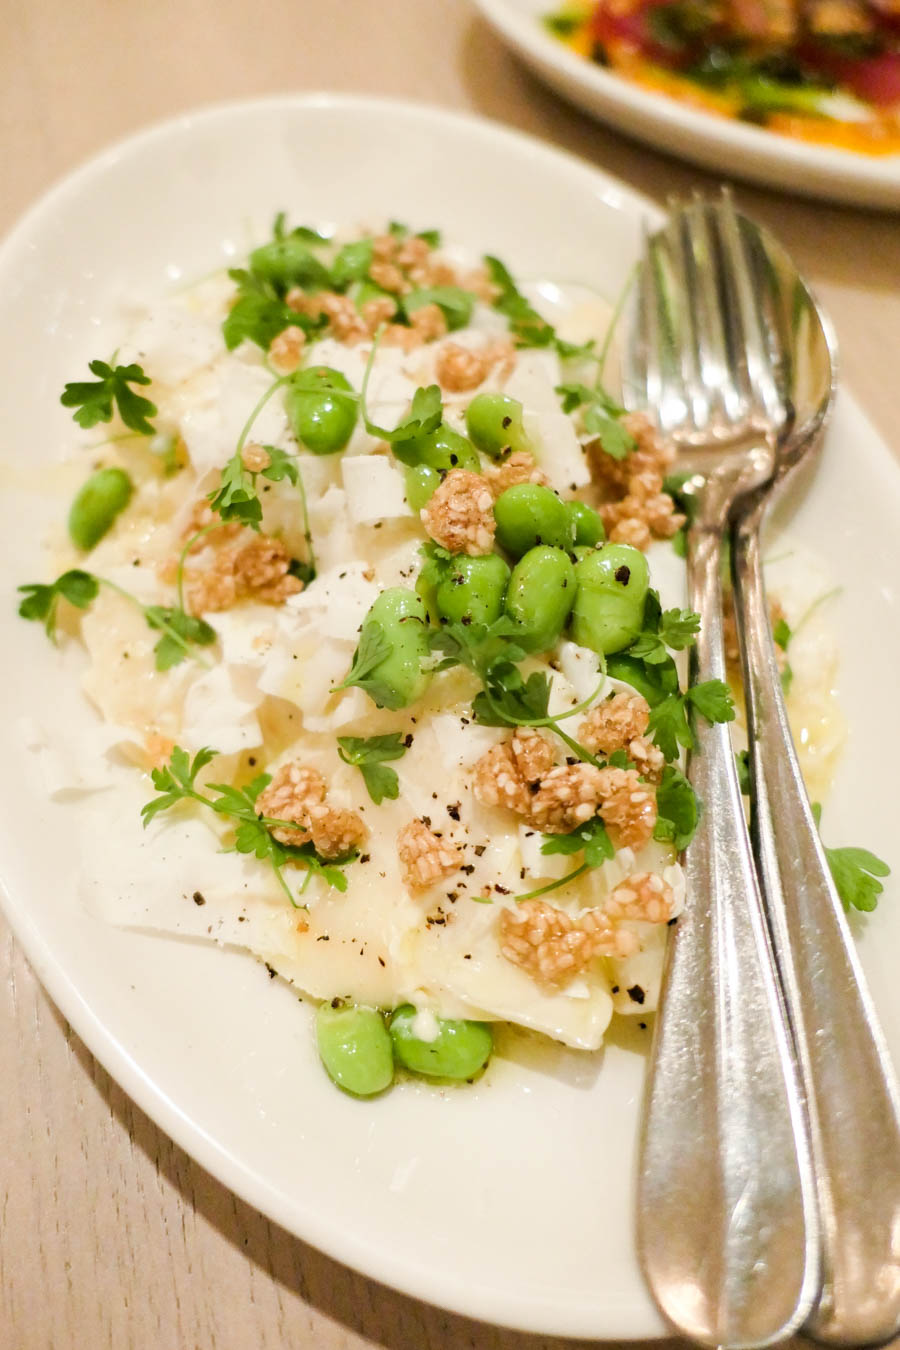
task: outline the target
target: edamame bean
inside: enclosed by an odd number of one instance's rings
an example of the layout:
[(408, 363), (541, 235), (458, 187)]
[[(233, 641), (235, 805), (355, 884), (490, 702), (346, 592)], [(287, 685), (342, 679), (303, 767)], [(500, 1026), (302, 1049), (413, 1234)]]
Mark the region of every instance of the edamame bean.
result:
[(471, 1020), (434, 1018), (438, 1031), (434, 1039), (424, 1039), (416, 1034), (416, 1021), (420, 1015), (412, 1005), (403, 1005), (394, 1012), (390, 1020), (390, 1034), (397, 1061), (412, 1072), (429, 1077), (464, 1080), (472, 1078), (484, 1068), (491, 1055), (493, 1042), (490, 1024)]
[(508, 488), (500, 495), (494, 505), (497, 542), (517, 559), (539, 543), (566, 550), (574, 546), (575, 524), (565, 504), (551, 489), (539, 484), (521, 483)]
[(499, 458), (506, 450), (531, 452), (532, 447), (525, 431), (523, 420), (523, 405), (517, 400), (502, 393), (482, 393), (475, 396), (468, 406), (466, 413), (466, 427), (470, 438), (477, 448), (493, 458)]
[(442, 480), (439, 471), (425, 464), (407, 465), (405, 471), (406, 498), (411, 509), (417, 513), (425, 506)]
[(316, 1023), (317, 1048), (323, 1065), (330, 1078), (345, 1091), (357, 1096), (370, 1096), (382, 1091), (392, 1083), (394, 1071), (392, 1040), (381, 1013), (373, 1009), (353, 1005), (335, 1008), (328, 1004), (321, 1004), (317, 1012)]
[(451, 565), (449, 576), (437, 586), (436, 603), (439, 615), (450, 622), (490, 625), (501, 617), (506, 589), (510, 578), (510, 568), (496, 553), (477, 557), (457, 556)]
[(605, 529), (601, 517), (595, 510), (585, 503), (578, 501), (570, 501), (566, 505), (570, 518), (574, 523), (575, 533), (574, 542), (576, 546), (584, 546), (591, 547), (605, 540)]
[(133, 492), (133, 484), (127, 473), (119, 467), (101, 468), (91, 475), (78, 491), (71, 506), (68, 519), (68, 530), (73, 543), (81, 550), (90, 551), (108, 531), (116, 518), (127, 505)]
[(390, 649), (384, 657), (369, 666), (364, 675), (362, 687), (370, 694), (377, 706), (395, 710), (409, 705), (422, 697), (430, 681), (431, 673), (421, 667), (428, 654), (426, 606), (422, 598), (412, 590), (400, 587), (386, 589), (375, 601), (364, 620), (354, 664), (367, 643), (377, 637), (376, 625), (380, 628), (383, 639)]
[(423, 464), (445, 474), (455, 468), (479, 472), (481, 463), (477, 453), (468, 439), (444, 424), (434, 431), (423, 436), (394, 444), (392, 448), (394, 456), (409, 466)]
[(515, 638), (526, 651), (543, 652), (552, 647), (558, 639), (574, 603), (576, 594), (575, 570), (566, 552), (557, 548), (538, 546), (528, 551), (516, 565), (511, 574), (505, 601), (506, 613), (520, 626)]
[(285, 408), (294, 434), (299, 443), (315, 454), (324, 455), (335, 453), (343, 449), (349, 441), (357, 420), (358, 408), (356, 397), (344, 396), (353, 393), (352, 386), (341, 372), (326, 366), (315, 366), (297, 372), (288, 384), (285, 400)]
[(327, 268), (311, 251), (307, 243), (296, 236), (290, 235), (282, 239), (273, 241), (254, 250), (250, 255), (249, 262), (250, 270), (259, 277), (269, 282), (283, 295), (292, 286), (313, 285), (320, 288), (329, 288), (330, 278)]
[(572, 613), (572, 638), (577, 643), (605, 655), (620, 651), (636, 637), (642, 627), (644, 604), (649, 586), (649, 570), (646, 559), (639, 550), (624, 544), (607, 544), (576, 563), (577, 592)]

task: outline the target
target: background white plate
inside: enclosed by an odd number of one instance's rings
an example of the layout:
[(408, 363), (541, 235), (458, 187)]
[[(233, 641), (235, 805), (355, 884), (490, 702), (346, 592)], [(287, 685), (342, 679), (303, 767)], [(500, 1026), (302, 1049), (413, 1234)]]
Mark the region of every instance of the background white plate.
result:
[[(359, 221), (386, 215), (443, 228), (452, 240), (498, 252), (524, 277), (581, 278), (614, 296), (636, 252), (641, 217), (655, 212), (623, 187), (579, 162), (490, 124), (426, 109), (340, 95), (237, 104), (182, 117), (111, 149), (44, 198), (0, 249), (0, 418), (4, 439), (0, 525), (8, 553), (0, 635), (4, 649), (0, 866), (6, 914), (42, 982), (89, 1048), (149, 1115), (219, 1179), (291, 1231), (383, 1282), (465, 1314), (545, 1333), (624, 1339), (662, 1333), (634, 1262), (631, 1210), (633, 1158), (645, 1034), (632, 1026), (593, 1059), (562, 1051), (553, 1061), (497, 1062), (478, 1087), (454, 1093), (407, 1086), (374, 1103), (358, 1103), (333, 1090), (316, 1062), (307, 1009), (248, 956), (104, 928), (81, 912), (73, 896), (81, 821), (78, 804), (45, 802), (15, 728), (16, 716), (51, 702), (77, 723), (83, 706), (39, 628), (14, 617), (14, 586), (47, 575), (39, 543), (44, 526), (64, 513), (68, 495), (39, 473), (73, 433), (58, 393), (91, 356), (110, 353), (122, 329), (111, 317), (124, 296), (155, 293), (227, 261), (265, 231), (281, 207), (296, 221)], [(883, 728), (900, 662), (896, 522), (900, 509), (900, 478), (887, 452), (850, 401), (844, 400), (821, 471), (793, 524), (802, 541), (817, 543), (845, 573), (846, 598), (836, 619), (847, 646), (841, 681), (853, 731), (839, 783), (824, 819), (834, 841), (864, 842), (898, 865), (893, 761)], [(900, 1050), (900, 990), (895, 976), (900, 917), (888, 894), (862, 942), (862, 956), (895, 1053)]]
[(667, 151), (725, 175), (741, 177), (792, 192), (850, 202), (869, 207), (900, 208), (900, 155), (872, 156), (807, 143), (694, 108), (664, 94), (645, 89), (610, 70), (583, 59), (544, 29), (540, 17), (561, 7), (557, 0), (474, 0), (478, 8), (495, 29), (537, 73), (563, 95), (593, 115), (627, 133)]

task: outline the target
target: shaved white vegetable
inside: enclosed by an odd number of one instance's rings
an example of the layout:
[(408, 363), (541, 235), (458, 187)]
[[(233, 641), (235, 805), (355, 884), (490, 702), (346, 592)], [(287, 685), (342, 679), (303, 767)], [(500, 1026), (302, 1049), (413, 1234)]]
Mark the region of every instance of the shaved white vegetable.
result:
[(405, 481), (401, 470), (382, 455), (356, 456), (345, 455), (342, 461), (342, 474), (349, 519), (356, 525), (392, 518), (413, 515), (405, 495)]

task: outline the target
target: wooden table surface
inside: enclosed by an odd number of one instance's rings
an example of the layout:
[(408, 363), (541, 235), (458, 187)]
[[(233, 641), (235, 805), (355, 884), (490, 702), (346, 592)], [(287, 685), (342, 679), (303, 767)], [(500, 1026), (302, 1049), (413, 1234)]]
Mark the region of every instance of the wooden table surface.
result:
[[(44, 995), (19, 950), (0, 922), (0, 1350), (273, 1350), (291, 1345), (326, 1350), (559, 1350), (572, 1342), (518, 1335), (451, 1316), (384, 1289), (296, 1241), (231, 1194), (169, 1141), (108, 1077)], [(711, 179), (591, 123), (538, 84), (502, 46), (463, 0), (343, 0), (321, 5), (284, 0), (156, 0), (138, 6), (115, 0), (2, 0), (3, 59), (0, 86), (0, 232), (60, 175), (110, 141), (159, 118), (212, 101), (285, 91), (324, 89), (388, 94), (479, 112), (579, 153), (656, 199)], [(831, 311), (840, 339), (844, 377), (899, 458), (900, 442), (896, 405), (900, 343), (900, 223), (897, 218), (741, 187), (739, 201), (781, 235)]]

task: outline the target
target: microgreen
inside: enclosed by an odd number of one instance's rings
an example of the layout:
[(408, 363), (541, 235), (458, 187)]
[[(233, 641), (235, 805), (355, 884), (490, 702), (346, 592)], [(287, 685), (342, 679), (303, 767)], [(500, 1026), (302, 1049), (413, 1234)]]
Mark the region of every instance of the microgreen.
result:
[(692, 611), (675, 608), (662, 612), (657, 592), (650, 589), (645, 603), (642, 631), (621, 655), (638, 665), (641, 676), (640, 687), (651, 705), (649, 731), (667, 760), (677, 759), (681, 747), (692, 749), (696, 745), (689, 717), (692, 709), (711, 723), (730, 722), (735, 716), (732, 696), (726, 684), (718, 679), (693, 685), (683, 692), (679, 688), (678, 673), (668, 649), (683, 650), (693, 645), (700, 626), (699, 616)]
[(584, 861), (570, 872), (536, 889), (514, 896), (517, 902), (531, 900), (560, 889), (614, 856), (615, 850), (600, 816), (595, 816), (571, 833), (562, 835), (545, 835), (541, 850), (542, 854), (571, 856), (583, 851)]
[(692, 476), (686, 473), (667, 476), (664, 480), (663, 489), (672, 499), (679, 514), (685, 515), (686, 523), (672, 538), (673, 548), (677, 556), (685, 558), (687, 549), (687, 527), (693, 519), (696, 511), (697, 499), (691, 492), (685, 490)]
[(661, 664), (667, 660), (667, 648), (681, 651), (694, 644), (700, 625), (700, 616), (692, 611), (674, 608), (659, 614), (652, 628), (645, 628), (628, 648), (628, 654), (641, 659), (648, 664)]
[(689, 749), (696, 747), (689, 714), (692, 708), (711, 723), (724, 723), (734, 720), (735, 714), (733, 699), (727, 685), (722, 680), (714, 679), (691, 686), (684, 692), (668, 694), (650, 710), (649, 729), (656, 743), (667, 760), (676, 759), (679, 753), (679, 746)]
[(257, 798), (272, 779), (265, 772), (240, 789), (226, 784), (208, 783), (208, 791), (218, 795), (211, 797), (197, 787), (197, 776), (219, 752), (204, 747), (191, 759), (187, 751), (176, 745), (167, 766), (152, 770), (151, 779), (159, 795), (145, 804), (141, 811), (145, 828), (157, 814), (183, 801), (195, 801), (235, 824), (235, 839), (232, 851), (255, 855), (259, 860), (268, 862), (280, 887), (294, 907), (300, 907), (281, 871), (286, 863), (296, 861), (306, 869), (307, 875), (300, 889), (301, 894), (313, 873), (319, 875), (332, 887), (340, 891), (346, 891), (347, 880), (341, 869), (351, 858), (329, 863), (322, 860), (308, 842), (299, 846), (283, 845), (270, 833), (273, 828), (297, 829), (297, 823), (267, 817), (258, 813), (256, 807)]
[(792, 636), (792, 631), (785, 618), (781, 617), (775, 625), (773, 629), (773, 636), (775, 643), (786, 652)]
[(563, 713), (551, 717), (548, 712), (552, 681), (543, 672), (533, 671), (526, 678), (518, 668), (527, 654), (516, 641), (517, 627), (512, 619), (502, 617), (489, 627), (477, 624), (450, 624), (433, 631), (428, 637), (432, 649), (443, 654), (443, 658), (435, 668), (440, 671), (461, 664), (473, 671), (483, 685), (482, 690), (473, 701), (473, 716), (481, 725), (546, 727), (554, 732), (579, 759), (592, 764), (599, 763), (582, 745), (567, 734), (558, 723), (587, 710), (594, 700), (603, 682), (589, 697)]
[(332, 264), (330, 275), (331, 284), (335, 290), (343, 290), (354, 282), (365, 279), (373, 260), (373, 239), (365, 238), (344, 245), (339, 251)]
[(541, 847), (541, 853), (545, 855), (572, 855), (583, 850), (585, 862), (592, 868), (599, 866), (605, 861), (613, 858), (615, 851), (605, 827), (600, 817), (596, 816), (568, 834), (559, 834), (547, 835)]
[(143, 606), (146, 621), (150, 627), (162, 631), (162, 636), (154, 647), (156, 670), (165, 671), (182, 662), (195, 646), (205, 646), (213, 644), (217, 637), (215, 630), (201, 618), (188, 614), (183, 608), (177, 607)]
[(277, 292), (272, 283), (246, 269), (230, 269), (228, 275), (237, 285), (236, 298), (222, 326), (223, 335), (228, 351), (234, 350), (244, 340), (252, 341), (264, 351), (268, 350), (275, 337), (290, 326), (300, 327), (309, 337), (327, 325), (327, 317), (314, 318), (300, 314), (288, 306)]
[(91, 574), (79, 569), (74, 569), (64, 573), (52, 584), (23, 584), (17, 590), (25, 595), (18, 608), (19, 615), (28, 620), (44, 622), (48, 637), (54, 639), (57, 616), (58, 602), (61, 597), (79, 609), (86, 609), (97, 596), (99, 588), (97, 579)]
[[(878, 906), (878, 899), (884, 888), (880, 879), (890, 875), (891, 869), (884, 861), (868, 850), (855, 847), (830, 848), (823, 845), (824, 851), (833, 879), (844, 909), (849, 912), (851, 908), (864, 912), (871, 912)], [(812, 810), (816, 825), (820, 826), (821, 814), (821, 804), (813, 803)]]
[(470, 321), (475, 300), (474, 294), (460, 287), (447, 285), (417, 289), (402, 298), (402, 308), (407, 317), (423, 306), (435, 303), (441, 310), (450, 331), (466, 327)]
[(383, 682), (373, 675), (377, 666), (391, 654), (392, 648), (383, 627), (377, 620), (367, 619), (364, 623), (348, 674), (342, 682), (334, 687), (333, 692), (356, 686), (368, 694), (379, 706), (390, 701), (390, 693), (386, 697)]
[(112, 421), (114, 405), (126, 427), (139, 434), (149, 436), (156, 432), (149, 419), (157, 414), (157, 406), (133, 390), (130, 385), (147, 386), (152, 382), (139, 365), (113, 366), (101, 360), (94, 360), (89, 363), (89, 370), (99, 378), (92, 382), (71, 382), (66, 384), (60, 401), (64, 407), (78, 409), (72, 416), (80, 426), (87, 429), (101, 422)]
[(493, 307), (508, 319), (510, 331), (519, 346), (527, 347), (546, 346), (552, 344), (556, 336), (553, 326), (542, 317), (519, 290), (510, 272), (500, 260), (487, 254), (484, 259), (491, 282), (499, 289), (499, 294), (493, 301)]
[(396, 771), (386, 766), (385, 762), (402, 758), (408, 748), (399, 732), (367, 738), (347, 737), (338, 737), (339, 756), (346, 763), (359, 767), (371, 800), (377, 805), (387, 798), (393, 800), (399, 796), (399, 780)]
[(274, 219), (272, 231), (274, 240), (280, 241), (292, 236), (303, 242), (315, 246), (327, 244), (330, 242), (330, 236), (312, 227), (301, 225), (288, 230), (286, 225), (287, 215), (282, 211), (277, 213)]
[(680, 852), (687, 847), (693, 837), (698, 823), (699, 807), (695, 792), (684, 774), (675, 766), (667, 764), (656, 790), (656, 798), (658, 815), (654, 833), (655, 839), (672, 843), (676, 851)]
[(262, 507), (256, 487), (258, 476), (274, 482), (287, 479), (296, 486), (299, 479), (299, 471), (296, 461), (283, 450), (273, 446), (264, 446), (272, 462), (259, 472), (247, 470), (243, 462), (242, 451), (236, 451), (222, 468), (219, 486), (208, 497), (211, 509), (217, 513), (223, 522), (236, 522), (258, 531), (262, 518)]
[(206, 665), (195, 649), (215, 643), (217, 636), (215, 630), (203, 620), (188, 614), (180, 604), (174, 607), (146, 606), (131, 593), (110, 580), (78, 569), (65, 572), (51, 584), (24, 584), (17, 589), (25, 595), (17, 610), (24, 619), (43, 621), (49, 638), (54, 639), (59, 599), (64, 599), (79, 609), (87, 609), (96, 598), (102, 586), (115, 592), (140, 609), (149, 627), (163, 634), (154, 647), (157, 671), (165, 671), (190, 656)]
[(387, 232), (393, 237), (399, 240), (407, 239), (411, 234), (427, 243), (432, 248), (440, 248), (441, 240), (441, 232), (437, 229), (429, 229), (413, 232), (410, 227), (399, 221), (390, 221)]
[(751, 791), (751, 776), (749, 756), (749, 751), (745, 749), (736, 753), (735, 757), (739, 786), (742, 795), (749, 796)]
[(371, 349), (365, 371), (360, 394), (361, 409), (365, 426), (368, 433), (392, 444), (426, 435), (436, 430), (440, 426), (443, 414), (443, 408), (439, 386), (435, 384), (425, 387), (418, 387), (414, 392), (409, 413), (392, 429), (385, 429), (372, 422), (367, 412), (367, 395), (370, 377), (379, 343), (377, 335)]
[(593, 388), (577, 382), (570, 382), (556, 386), (556, 392), (560, 395), (563, 412), (571, 413), (580, 407), (582, 424), (585, 432), (599, 439), (602, 450), (615, 460), (623, 460), (635, 447), (635, 440), (626, 429), (621, 420), (626, 411), (599, 384)]

